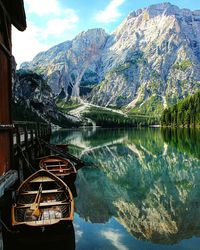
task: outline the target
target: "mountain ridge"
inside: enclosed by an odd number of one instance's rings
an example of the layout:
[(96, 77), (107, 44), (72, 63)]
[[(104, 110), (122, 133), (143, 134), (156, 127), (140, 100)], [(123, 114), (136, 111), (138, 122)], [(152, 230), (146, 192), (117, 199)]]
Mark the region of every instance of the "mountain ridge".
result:
[(122, 108), (132, 112), (159, 114), (163, 109), (188, 95), (196, 92), (200, 87), (200, 77), (198, 73), (200, 69), (200, 10), (192, 11), (188, 9), (182, 9), (169, 3), (164, 3), (150, 6), (130, 13), (117, 28), (112, 34), (108, 34), (101, 28), (88, 30), (77, 35), (72, 41), (68, 41), (55, 46), (47, 51), (40, 53), (34, 58), (32, 62), (22, 64), (22, 69), (29, 69), (43, 74), (48, 83), (56, 95), (63, 88), (67, 96), (66, 101), (74, 98), (105, 107), (113, 107)]

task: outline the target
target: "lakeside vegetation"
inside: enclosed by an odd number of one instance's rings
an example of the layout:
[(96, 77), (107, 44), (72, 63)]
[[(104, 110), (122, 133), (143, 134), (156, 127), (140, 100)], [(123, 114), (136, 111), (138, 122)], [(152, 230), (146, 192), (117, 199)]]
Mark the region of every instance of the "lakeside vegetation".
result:
[(186, 98), (174, 105), (163, 111), (161, 118), (161, 125), (163, 126), (176, 127), (200, 127), (200, 91), (197, 92), (197, 93), (191, 96), (186, 97)]
[(35, 112), (30, 108), (25, 105), (24, 103), (16, 103), (12, 102), (12, 119), (15, 121), (28, 121), (33, 122), (31, 121), (38, 122), (44, 122), (44, 120)]
[(178, 128), (162, 128), (161, 130), (161, 134), (164, 141), (165, 142), (171, 146), (178, 149), (180, 152), (188, 154), (199, 159), (200, 159), (200, 142), (199, 137), (200, 139), (200, 132), (198, 129)]
[(56, 98), (55, 102), (58, 109), (59, 110), (64, 113), (66, 114), (67, 113), (74, 109), (75, 109), (81, 106), (82, 105), (76, 102), (71, 101), (71, 100), (67, 102), (65, 100), (58, 98)]
[(91, 107), (88, 111), (83, 114), (83, 116), (89, 118), (95, 122), (97, 126), (106, 127), (139, 127), (153, 125), (158, 124), (158, 122), (154, 117), (138, 115), (134, 114), (130, 115), (123, 115), (123, 114), (108, 110), (99, 108)]

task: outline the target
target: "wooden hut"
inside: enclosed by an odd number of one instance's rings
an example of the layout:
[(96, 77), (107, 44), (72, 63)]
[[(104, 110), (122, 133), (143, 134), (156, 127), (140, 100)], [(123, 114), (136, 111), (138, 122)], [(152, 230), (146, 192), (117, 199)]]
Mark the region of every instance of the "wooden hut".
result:
[(12, 131), (11, 106), (12, 85), (11, 82), (11, 71), (12, 49), (12, 45), (11, 26), (13, 25), (20, 31), (24, 31), (26, 28), (26, 20), (23, 0), (0, 0), (0, 176), (3, 176), (6, 172), (12, 168), (12, 139)]

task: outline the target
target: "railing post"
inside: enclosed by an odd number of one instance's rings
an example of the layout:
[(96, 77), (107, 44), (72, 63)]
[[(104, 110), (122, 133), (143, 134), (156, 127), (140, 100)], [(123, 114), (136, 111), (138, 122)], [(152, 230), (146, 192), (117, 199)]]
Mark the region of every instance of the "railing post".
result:
[(30, 142), (32, 146), (34, 146), (34, 142), (33, 131), (33, 126), (32, 124), (30, 131)]
[(28, 134), (27, 125), (26, 123), (23, 127), (24, 135), (24, 139), (26, 151), (28, 151)]
[(16, 168), (19, 172), (19, 177), (22, 182), (23, 178), (26, 174), (26, 169), (27, 171), (26, 165), (28, 164), (27, 161), (31, 163), (32, 163), (35, 158), (40, 157), (44, 154), (45, 154), (44, 148), (40, 146), (37, 139), (40, 138), (44, 140), (49, 140), (50, 138), (51, 129), (49, 125), (49, 124), (42, 123), (28, 122), (15, 122), (15, 130), (13, 134), (15, 134), (16, 138), (16, 140), (14, 140), (15, 151), (15, 162)]
[(21, 138), (19, 129), (19, 125), (17, 124), (15, 125), (16, 131), (16, 142), (18, 146), (21, 146)]
[(22, 147), (21, 139), (20, 126), (19, 124), (15, 124), (16, 132), (16, 154), (17, 154), (16, 156), (17, 160), (16, 165), (17, 163), (16, 167), (18, 171), (20, 183), (21, 182), (23, 181), (23, 163), (22, 159), (20, 159), (19, 155), (20, 155), (23, 153), (19, 151), (23, 150)]

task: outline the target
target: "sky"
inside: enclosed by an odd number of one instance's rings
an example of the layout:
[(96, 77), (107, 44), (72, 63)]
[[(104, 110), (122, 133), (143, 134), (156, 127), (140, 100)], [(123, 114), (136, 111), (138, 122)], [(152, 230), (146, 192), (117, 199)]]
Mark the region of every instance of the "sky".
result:
[[(13, 26), (13, 54), (17, 62), (18, 66), (23, 62), (32, 60), (34, 56), (40, 52), (48, 49), (55, 45), (68, 40), (72, 40), (77, 35), (81, 32), (93, 28), (104, 28), (108, 33), (112, 33), (128, 14), (133, 11), (154, 4), (161, 3), (167, 1), (153, 0), (24, 0), (27, 23), (27, 29), (23, 32), (18, 31)], [(169, 2), (181, 8), (188, 8), (192, 10), (200, 10), (200, 0), (171, 0)]]

